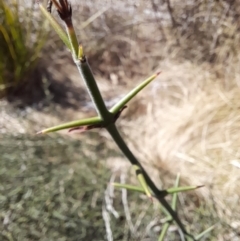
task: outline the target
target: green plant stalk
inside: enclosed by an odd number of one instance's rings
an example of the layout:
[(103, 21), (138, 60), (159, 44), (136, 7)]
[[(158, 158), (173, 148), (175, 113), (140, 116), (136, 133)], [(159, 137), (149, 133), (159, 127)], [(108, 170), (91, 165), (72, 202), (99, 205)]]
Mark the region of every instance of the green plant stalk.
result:
[[(171, 207), (165, 199), (164, 196), (166, 195), (164, 191), (162, 196), (162, 192), (157, 188), (148, 175), (142, 166), (130, 150), (121, 136), (116, 127), (114, 123), (109, 125), (106, 128), (109, 133), (119, 148), (122, 152), (128, 159), (131, 163), (133, 165), (137, 165), (141, 170), (146, 182), (155, 195), (157, 199), (167, 211), (171, 216), (177, 224), (184, 234), (189, 235), (183, 225), (177, 214)], [(138, 175), (138, 173), (135, 174)]]
[[(175, 212), (164, 198), (166, 194), (157, 188), (150, 178), (141, 165), (130, 150), (122, 138), (117, 129), (114, 123), (114, 114), (108, 111), (102, 97), (89, 65), (85, 57), (78, 59), (76, 57), (80, 49), (75, 49), (77, 42), (71, 40), (71, 37), (75, 39), (76, 35), (68, 33), (69, 41), (72, 46), (70, 47), (75, 47), (74, 49), (70, 48), (74, 51), (73, 58), (75, 63), (86, 86), (88, 92), (95, 106), (97, 113), (104, 123), (109, 133), (117, 145), (123, 153), (129, 160), (133, 166), (140, 167), (136, 171), (137, 176), (142, 175), (145, 179), (146, 183), (153, 192), (158, 200), (168, 212), (178, 225), (181, 230), (186, 234), (188, 234), (185, 229), (183, 225), (178, 217), (177, 213)], [(114, 111), (120, 107), (118, 106), (112, 109)], [(44, 15), (49, 18), (47, 14)], [(71, 30), (74, 31), (74, 29)]]
[[(178, 195), (177, 197), (177, 192), (173, 194), (172, 202), (172, 206), (173, 210), (176, 210), (177, 204), (177, 199)], [(180, 180), (180, 174), (178, 174), (175, 182), (175, 188), (178, 188)]]
[[(185, 192), (197, 189), (198, 188), (203, 187), (201, 186), (184, 186), (180, 187), (175, 188), (177, 187), (175, 187), (163, 190), (162, 191), (162, 192), (166, 192), (168, 194), (172, 194), (180, 192)], [(113, 183), (114, 186), (120, 188), (124, 188), (128, 190), (138, 192), (144, 194), (146, 193), (142, 187), (138, 186), (131, 185), (119, 183)], [(153, 193), (152, 195), (154, 196)]]
[[(86, 58), (79, 60), (74, 60), (76, 65), (85, 84), (88, 92), (95, 106), (97, 112), (104, 122), (108, 124), (106, 128), (109, 133), (119, 148), (132, 164), (138, 166), (144, 177), (148, 185), (155, 195), (158, 200), (164, 207), (173, 218), (183, 232), (183, 233), (188, 234), (178, 216), (176, 212), (175, 212), (164, 198), (166, 195), (166, 193), (161, 191), (157, 188), (141, 165), (130, 150), (122, 138), (115, 125), (112, 121), (114, 116), (112, 113), (110, 113), (106, 107), (96, 82), (89, 65)], [(136, 172), (137, 176), (141, 173)]]
[(140, 170), (142, 172), (145, 179), (151, 190), (153, 191), (157, 198), (163, 197), (162, 193), (161, 193), (149, 177), (141, 165), (130, 150), (121, 136), (116, 127), (115, 124), (112, 124), (106, 127), (106, 128), (109, 133), (119, 148), (128, 159), (131, 163), (131, 164), (135, 166), (135, 165), (139, 167), (140, 168), (139, 172), (137, 169), (136, 174), (138, 175)]
[(158, 239), (158, 241), (163, 241), (164, 240), (164, 236), (165, 237), (170, 225), (170, 221), (168, 221), (165, 223), (164, 224), (162, 228), (161, 233)]
[(75, 60), (75, 62), (76, 64), (80, 74), (84, 82), (91, 99), (93, 102), (95, 106), (95, 108), (98, 114), (105, 123), (112, 121), (114, 117), (114, 115), (108, 111), (102, 97), (94, 77), (92, 73), (91, 69), (86, 58), (85, 57), (81, 60)]
[[(173, 220), (174, 219), (170, 216), (172, 215), (167, 214), (167, 221), (164, 223), (161, 233), (160, 233), (158, 241), (163, 241), (165, 237), (169, 227), (170, 227), (170, 225)], [(174, 193), (173, 196), (172, 200), (172, 204), (171, 206), (174, 211), (176, 211), (177, 201), (177, 193)], [(175, 188), (178, 188), (179, 184), (180, 176), (178, 173), (175, 183)]]
[(66, 23), (66, 31), (67, 31), (70, 42), (72, 54), (73, 54), (75, 58), (77, 57), (78, 53), (78, 48), (79, 46), (76, 34), (72, 24), (72, 22), (70, 19), (67, 25)]

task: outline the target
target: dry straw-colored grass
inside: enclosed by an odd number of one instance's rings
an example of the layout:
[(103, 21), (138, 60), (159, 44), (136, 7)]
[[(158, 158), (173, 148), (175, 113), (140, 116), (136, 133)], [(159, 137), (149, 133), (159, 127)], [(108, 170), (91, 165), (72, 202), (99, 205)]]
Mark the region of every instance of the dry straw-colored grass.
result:
[[(192, 57), (191, 62), (185, 61), (161, 61), (160, 68), (164, 72), (148, 91), (148, 97), (144, 96), (146, 109), (146, 114), (139, 118), (136, 130), (133, 135), (135, 140), (139, 140), (138, 146), (148, 154), (149, 158), (162, 167), (167, 168), (174, 172), (180, 171), (190, 183), (212, 185), (211, 191), (220, 207), (234, 210), (234, 204), (239, 196), (239, 135), (238, 130), (240, 113), (239, 108), (239, 63), (238, 50), (240, 46), (239, 37), (239, 23), (237, 22), (239, 14), (239, 3), (235, 1), (207, 1), (190, 1), (185, 5), (172, 1), (172, 16), (178, 24), (175, 28), (180, 45), (175, 49), (180, 49), (176, 54), (175, 58), (183, 53)], [(209, 198), (209, 188), (199, 190), (205, 198)], [(185, 22), (179, 17), (188, 13)], [(212, 62), (199, 61), (206, 59)], [(144, 136), (144, 141), (140, 140)], [(181, 38), (179, 33), (183, 34)]]
[[(237, 87), (225, 92), (220, 84), (210, 80), (211, 75), (208, 71), (201, 67), (192, 66), (190, 63), (174, 65), (168, 62), (163, 68), (163, 73), (144, 96), (144, 102), (146, 108), (145, 113), (129, 125), (129, 129), (131, 129), (131, 137), (137, 145), (137, 149), (143, 153), (144, 160), (151, 160), (159, 170), (166, 169), (173, 173), (180, 172), (187, 182), (194, 185), (203, 184), (207, 186), (199, 191), (206, 200), (214, 196), (219, 207), (223, 207), (234, 210), (234, 206), (228, 205), (233, 201), (237, 201), (239, 194), (239, 166), (240, 162), (239, 157), (239, 144), (240, 138), (238, 128), (240, 121), (239, 97), (240, 91)], [(179, 75), (181, 77), (178, 82)]]

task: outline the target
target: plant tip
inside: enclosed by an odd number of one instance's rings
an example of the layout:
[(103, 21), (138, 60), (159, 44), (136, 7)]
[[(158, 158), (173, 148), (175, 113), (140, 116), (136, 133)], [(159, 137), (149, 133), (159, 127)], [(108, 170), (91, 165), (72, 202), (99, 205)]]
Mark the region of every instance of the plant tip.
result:
[(54, 0), (50, 0), (52, 1), (48, 1), (48, 5), (47, 8), (48, 12), (51, 12), (52, 6), (54, 4), (57, 10), (59, 17), (65, 22), (68, 27), (69, 23), (71, 25), (72, 10), (70, 2), (67, 0), (58, 0), (60, 1)]

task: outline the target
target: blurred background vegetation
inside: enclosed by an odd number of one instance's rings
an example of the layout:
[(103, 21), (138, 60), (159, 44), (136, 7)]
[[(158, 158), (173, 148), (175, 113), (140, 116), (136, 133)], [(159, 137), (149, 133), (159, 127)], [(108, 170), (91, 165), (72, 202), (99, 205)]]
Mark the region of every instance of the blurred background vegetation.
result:
[[(240, 182), (239, 177), (240, 169), (239, 133), (240, 117), (239, 89), (240, 81), (239, 62), (240, 36), (240, 2), (236, 0), (189, 0), (185, 1), (165, 0), (137, 1), (72, 1), (74, 18), (77, 31), (108, 106), (112, 106), (121, 96), (142, 80), (157, 70), (163, 71), (159, 78), (154, 82), (129, 105), (118, 124), (134, 152), (148, 169), (158, 186), (165, 188), (173, 185), (177, 172), (181, 174), (182, 184), (206, 186), (198, 191), (179, 195), (179, 212), (189, 230), (195, 234), (216, 223), (214, 231), (203, 240), (239, 240), (240, 232)], [(109, 182), (113, 180), (131, 180), (129, 166), (104, 131), (75, 135), (64, 133), (45, 136), (35, 136), (35, 132), (52, 125), (93, 115), (94, 109), (85, 91), (68, 51), (43, 19), (34, 1), (0, 0), (0, 130), (1, 134), (0, 141), (0, 218), (1, 240), (108, 240), (106, 228), (110, 224), (114, 240), (156, 240), (164, 217), (156, 206), (143, 197), (115, 190), (114, 194)], [(166, 240), (178, 240), (180, 235), (173, 224)], [(52, 14), (57, 17), (56, 10)]]

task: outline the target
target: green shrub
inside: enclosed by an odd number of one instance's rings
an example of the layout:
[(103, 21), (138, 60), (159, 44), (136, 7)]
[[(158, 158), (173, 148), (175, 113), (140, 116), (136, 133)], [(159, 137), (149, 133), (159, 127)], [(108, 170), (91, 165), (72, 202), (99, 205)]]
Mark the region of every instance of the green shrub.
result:
[(38, 21), (35, 13), (32, 8), (21, 6), (19, 2), (14, 0), (9, 0), (7, 4), (5, 0), (0, 0), (0, 72), (0, 95), (1, 97), (12, 94), (31, 81), (33, 81), (32, 75), (38, 68), (38, 62), (41, 51), (46, 39), (46, 28), (43, 24), (46, 22), (42, 20)]

